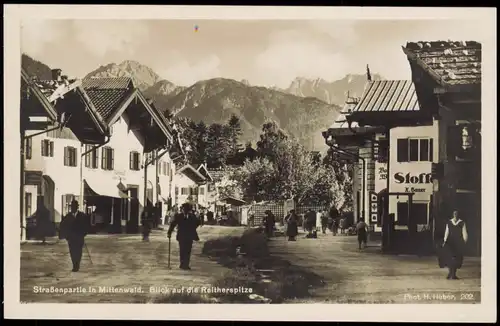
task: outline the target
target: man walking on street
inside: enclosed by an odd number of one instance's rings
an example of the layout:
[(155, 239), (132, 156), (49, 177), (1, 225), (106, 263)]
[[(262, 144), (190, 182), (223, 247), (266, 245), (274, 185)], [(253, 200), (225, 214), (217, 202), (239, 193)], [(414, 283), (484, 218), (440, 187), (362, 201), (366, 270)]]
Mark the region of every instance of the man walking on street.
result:
[(83, 213), (78, 210), (79, 204), (75, 199), (71, 203), (70, 212), (63, 217), (60, 224), (59, 239), (66, 239), (68, 243), (70, 255), (73, 266), (72, 272), (77, 272), (79, 271), (84, 243), (84, 239), (88, 232), (90, 226), (88, 217)]
[(147, 206), (144, 209), (141, 215), (142, 232), (143, 236), (142, 240), (146, 242), (149, 241), (149, 235), (150, 235), (153, 224), (154, 216), (154, 209), (151, 203), (148, 202)]
[(188, 203), (184, 203), (182, 206), (182, 212), (175, 215), (173, 221), (172, 221), (168, 230), (168, 238), (171, 238), (171, 235), (175, 227), (178, 227), (176, 238), (179, 244), (180, 265), (180, 269), (186, 270), (190, 270), (190, 258), (193, 241), (199, 241), (199, 237), (196, 230), (199, 225), (199, 220), (192, 212), (192, 206)]

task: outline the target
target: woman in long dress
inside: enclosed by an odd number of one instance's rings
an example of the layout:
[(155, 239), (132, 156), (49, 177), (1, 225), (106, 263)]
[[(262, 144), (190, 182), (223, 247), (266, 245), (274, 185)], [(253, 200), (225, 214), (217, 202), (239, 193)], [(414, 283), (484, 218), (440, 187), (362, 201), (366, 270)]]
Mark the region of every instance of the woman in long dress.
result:
[(456, 275), (456, 271), (461, 268), (463, 261), (463, 257), (466, 243), (468, 239), (468, 235), (465, 222), (458, 217), (458, 211), (454, 209), (452, 218), (447, 222), (444, 237), (443, 244), (445, 255), (445, 265), (448, 267), (449, 271), (447, 279), (459, 279)]
[(288, 237), (288, 241), (296, 241), (296, 237), (298, 234), (298, 221), (299, 219), (294, 210), (291, 210), (289, 215), (287, 217), (285, 222), (287, 225), (286, 230), (286, 234)]

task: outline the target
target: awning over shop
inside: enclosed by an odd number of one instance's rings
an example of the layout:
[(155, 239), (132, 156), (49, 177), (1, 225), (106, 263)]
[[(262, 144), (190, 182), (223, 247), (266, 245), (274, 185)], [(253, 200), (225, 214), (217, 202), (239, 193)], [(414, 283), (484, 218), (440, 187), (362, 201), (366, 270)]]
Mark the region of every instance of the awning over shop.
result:
[(85, 196), (103, 196), (115, 198), (129, 198), (125, 193), (118, 188), (118, 184), (115, 184), (107, 182), (96, 180), (95, 181), (93, 177), (89, 177), (84, 179), (85, 191)]

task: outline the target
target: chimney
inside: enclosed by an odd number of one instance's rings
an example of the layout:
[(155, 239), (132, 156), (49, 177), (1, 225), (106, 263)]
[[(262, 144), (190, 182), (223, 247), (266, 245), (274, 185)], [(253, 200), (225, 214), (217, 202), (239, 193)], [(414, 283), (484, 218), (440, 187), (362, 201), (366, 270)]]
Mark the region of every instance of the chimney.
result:
[(366, 73), (367, 75), (367, 79), (370, 83), (372, 81), (372, 77), (370, 71), (368, 63), (366, 67), (367, 71)]
[(61, 81), (62, 70), (60, 69), (53, 69), (51, 70), (52, 74), (52, 79), (56, 81)]

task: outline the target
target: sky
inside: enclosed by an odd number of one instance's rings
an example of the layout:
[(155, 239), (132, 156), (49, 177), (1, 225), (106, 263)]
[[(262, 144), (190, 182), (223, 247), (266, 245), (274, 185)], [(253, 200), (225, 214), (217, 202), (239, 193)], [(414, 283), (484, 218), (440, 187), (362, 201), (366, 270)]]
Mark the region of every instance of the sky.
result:
[(319, 78), (329, 81), (341, 79), (347, 74), (365, 73), (367, 63), (372, 73), (378, 73), (387, 79), (411, 79), (408, 62), (401, 48), (407, 41), (436, 40), (470, 40), (483, 41), (492, 34), (479, 27), (477, 21), (436, 19), (432, 20), (259, 20), (92, 20), (29, 20), (21, 22), (21, 51), (54, 68), (60, 68), (67, 76), (80, 78), (102, 65), (130, 60), (137, 61), (151, 68), (163, 78), (179, 85), (188, 86), (200, 80), (220, 77), (238, 80), (246, 79), (253, 85), (287, 88), (296, 77)]

